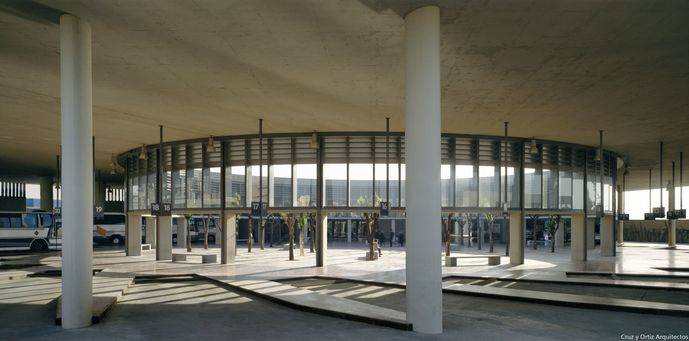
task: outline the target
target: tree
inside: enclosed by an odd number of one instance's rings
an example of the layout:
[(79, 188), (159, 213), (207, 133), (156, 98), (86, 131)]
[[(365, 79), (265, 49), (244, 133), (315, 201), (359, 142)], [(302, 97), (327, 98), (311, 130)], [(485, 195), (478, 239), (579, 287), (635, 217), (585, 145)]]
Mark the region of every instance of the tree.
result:
[(450, 256), (451, 248), (451, 228), (452, 226), (454, 213), (450, 213), (446, 221), (445, 226), (445, 252), (446, 256)]
[(310, 245), (310, 253), (314, 253), (316, 226), (315, 214), (309, 214), (308, 224), (309, 228), (310, 238), (309, 237)]
[(545, 229), (548, 236), (551, 241), (551, 252), (554, 253), (555, 249), (555, 236), (560, 226), (561, 216), (559, 215), (551, 215), (547, 222), (546, 221)]
[(378, 216), (375, 212), (374, 214), (365, 213), (364, 215), (366, 223), (368, 235), (369, 251), (368, 256), (368, 260), (374, 260), (374, 254), (375, 250), (374, 243), (374, 239), (376, 231)]
[(253, 234), (253, 218), (250, 214), (249, 219), (248, 233), (248, 237), (247, 244), (248, 242), (247, 248), (248, 246), (248, 252), (250, 253), (252, 252)]
[(294, 246), (295, 228), (296, 220), (293, 214), (289, 213), (291, 214), (283, 214), (282, 217), (287, 223), (289, 232), (289, 260), (292, 261), (294, 260)]
[(262, 216), (259, 219), (259, 245), (261, 250), (264, 250), (265, 238), (265, 224), (267, 220), (265, 218), (264, 220)]
[(464, 245), (464, 227), (466, 223), (466, 219), (465, 218), (466, 214), (462, 214), (462, 216), (458, 217), (458, 223), (460, 227), (460, 244), (463, 245)]
[(205, 214), (202, 219), (204, 227), (204, 249), (206, 249), (206, 251), (209, 247), (208, 241), (209, 231), (209, 225), (210, 215), (206, 216)]
[(300, 213), (299, 220), (300, 233), (301, 235), (299, 241), (300, 256), (304, 256), (305, 255), (304, 248), (304, 241), (305, 241), (308, 222), (308, 215), (304, 213)]
[(493, 236), (494, 222), (495, 218), (493, 214), (491, 213), (486, 213), (485, 216), (488, 225), (489, 241), (489, 253), (493, 253), (494, 251), (494, 243)]

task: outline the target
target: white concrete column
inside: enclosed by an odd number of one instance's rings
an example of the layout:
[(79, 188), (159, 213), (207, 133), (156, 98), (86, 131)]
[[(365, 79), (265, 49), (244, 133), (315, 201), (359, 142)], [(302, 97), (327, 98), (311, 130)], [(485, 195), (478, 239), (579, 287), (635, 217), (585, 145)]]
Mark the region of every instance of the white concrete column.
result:
[(226, 213), (224, 225), (222, 230), (221, 239), (221, 264), (230, 264), (234, 262), (236, 254), (236, 239), (237, 225), (236, 214)]
[(406, 267), (406, 302), (407, 320), (412, 323), (415, 331), (423, 333), (442, 333), (442, 316), (441, 259), (440, 255), (441, 231), (437, 227), (441, 216), (440, 167), (440, 136), (441, 132), (440, 79), (440, 18), (439, 7), (427, 6), (415, 10), (405, 16), (406, 91), (405, 125), (406, 171), (406, 202), (407, 224)]
[(92, 117), (91, 31), (90, 24), (74, 16), (65, 14), (60, 17), (60, 66), (62, 173), (62, 226), (63, 230), (62, 247), (62, 327), (67, 329), (83, 327), (90, 325), (92, 316), (92, 255), (93, 198)]
[(156, 224), (156, 217), (145, 217), (145, 223), (146, 221), (145, 228), (145, 240), (146, 244), (150, 244), (152, 250), (156, 248), (156, 229), (157, 231)]
[(612, 215), (607, 215), (600, 218), (600, 248), (601, 256), (606, 257), (610, 257), (614, 256), (614, 238), (613, 225), (614, 223)]
[(126, 256), (141, 256), (141, 242), (142, 238), (141, 233), (141, 226), (142, 216), (138, 214), (131, 214), (131, 213), (127, 215), (126, 248)]
[(571, 215), (571, 261), (587, 261), (586, 232), (586, 225), (587, 220), (583, 213), (577, 213)]
[(561, 219), (559, 223), (558, 222), (559, 226), (555, 235), (555, 239), (554, 242), (556, 243), (556, 247), (559, 248), (564, 248), (565, 242), (565, 236), (566, 232), (565, 230), (564, 221)]
[(586, 239), (586, 245), (588, 249), (595, 249), (595, 228), (597, 220), (597, 218), (587, 218), (586, 227), (587, 238)]
[(42, 177), (39, 179), (40, 193), (40, 209), (46, 211), (53, 211), (53, 182), (51, 177)]
[(351, 219), (347, 219), (346, 232), (347, 230), (347, 243), (350, 244), (351, 244), (352, 240), (352, 224)]
[(179, 248), (186, 248), (187, 230), (187, 226), (188, 222), (186, 218), (184, 217), (178, 217), (177, 220), (177, 232), (176, 230), (177, 238), (177, 242), (176, 247)]
[(624, 245), (624, 221), (620, 220), (619, 222), (618, 220), (618, 228), (617, 232), (618, 236), (617, 240), (618, 246), (620, 246)]
[[(620, 185), (617, 186), (618, 197), (617, 201), (618, 211), (618, 215), (625, 212), (625, 204), (623, 187)], [(617, 234), (617, 245), (620, 246), (624, 244), (624, 221), (620, 220), (618, 222), (618, 228), (616, 232)]]
[(668, 247), (673, 248), (677, 247), (676, 246), (676, 240), (677, 220), (673, 219), (669, 221), (668, 240)]
[[(316, 249), (316, 267), (324, 267), (327, 263), (327, 227), (328, 221), (326, 212), (319, 211), (316, 215), (316, 241), (315, 245)], [(301, 227), (304, 232), (306, 231), (306, 227)]]
[(510, 236), (510, 243), (509, 247), (510, 257), (510, 264), (515, 265), (519, 265), (524, 264), (525, 235), (524, 230), (524, 218), (521, 211), (509, 211), (509, 222), (510, 226), (509, 230)]
[(155, 228), (156, 252), (156, 260), (172, 260), (172, 216), (158, 216), (156, 222)]

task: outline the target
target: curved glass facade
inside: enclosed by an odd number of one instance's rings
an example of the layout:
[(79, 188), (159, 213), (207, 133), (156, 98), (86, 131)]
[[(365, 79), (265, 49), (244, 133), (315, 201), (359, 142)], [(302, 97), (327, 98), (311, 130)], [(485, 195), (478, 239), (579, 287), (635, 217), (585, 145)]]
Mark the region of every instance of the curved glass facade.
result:
[[(163, 143), (161, 163), (162, 202), (172, 203), (174, 209), (249, 208), (251, 201), (264, 201), (273, 209), (318, 207), (320, 196), (322, 208), (340, 210), (378, 207), (380, 201), (389, 201), (392, 208), (404, 208), (405, 201), (404, 137), (402, 133), (391, 133), (387, 136), (382, 133), (267, 134), (261, 144), (257, 136), (238, 136), (214, 137), (211, 146), (207, 138)], [(469, 209), (520, 209), (520, 190), (522, 190), (525, 210), (584, 210), (584, 205), (593, 213), (603, 201), (604, 211), (612, 211), (615, 185), (616, 154), (604, 151), (602, 169), (594, 147), (549, 141), (514, 138), (444, 134), (441, 140), (441, 203), (444, 208)], [(147, 210), (156, 199), (158, 145), (146, 146), (144, 153), (139, 147), (119, 156), (120, 164), (126, 168), (127, 198), (128, 210)], [(602, 170), (604, 187), (601, 194), (600, 183)]]

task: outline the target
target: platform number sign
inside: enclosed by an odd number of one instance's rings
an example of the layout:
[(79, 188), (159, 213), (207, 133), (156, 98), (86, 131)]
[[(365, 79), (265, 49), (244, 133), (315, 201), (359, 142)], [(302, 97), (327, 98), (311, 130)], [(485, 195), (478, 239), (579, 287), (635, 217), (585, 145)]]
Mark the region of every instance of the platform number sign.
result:
[(104, 210), (103, 206), (94, 206), (94, 219), (104, 219)]
[(389, 203), (385, 201), (381, 201), (383, 202), (380, 202), (380, 216), (388, 216), (389, 212)]
[(156, 216), (170, 216), (171, 214), (171, 204), (169, 203), (152, 203), (151, 206), (151, 215)]
[(251, 215), (254, 216), (266, 216), (267, 214), (267, 203), (263, 202), (252, 202), (251, 205)]
[(618, 220), (621, 221), (628, 221), (629, 219), (629, 214), (627, 214), (619, 213), (618, 216)]

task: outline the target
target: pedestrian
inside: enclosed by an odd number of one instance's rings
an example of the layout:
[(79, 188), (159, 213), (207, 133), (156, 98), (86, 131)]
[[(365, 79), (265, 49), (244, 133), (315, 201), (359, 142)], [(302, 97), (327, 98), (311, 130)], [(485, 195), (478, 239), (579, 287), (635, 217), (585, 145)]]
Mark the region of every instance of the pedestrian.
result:
[(398, 241), (401, 247), (404, 247), (405, 241), (405, 237), (404, 233), (400, 233), (398, 237)]
[(391, 230), (390, 235), (389, 246), (392, 247), (393, 247), (393, 242), (395, 237), (395, 233), (392, 231)]

